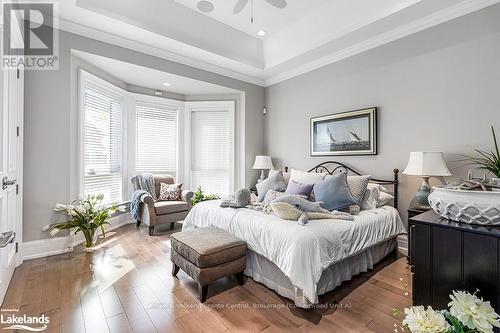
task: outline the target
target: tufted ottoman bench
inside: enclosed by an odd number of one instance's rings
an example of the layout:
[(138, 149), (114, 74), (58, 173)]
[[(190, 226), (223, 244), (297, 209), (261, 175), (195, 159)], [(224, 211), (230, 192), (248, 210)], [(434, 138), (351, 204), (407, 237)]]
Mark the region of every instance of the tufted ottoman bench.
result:
[(193, 278), (199, 285), (199, 298), (202, 303), (206, 300), (208, 289), (208, 284), (223, 277), (227, 277), (234, 274), (240, 286), (244, 284), (243, 272), (246, 265), (246, 243), (232, 235), (219, 229), (212, 227), (207, 227), (171, 234), (171, 248), (172, 274), (174, 277), (178, 272), (179, 268)]

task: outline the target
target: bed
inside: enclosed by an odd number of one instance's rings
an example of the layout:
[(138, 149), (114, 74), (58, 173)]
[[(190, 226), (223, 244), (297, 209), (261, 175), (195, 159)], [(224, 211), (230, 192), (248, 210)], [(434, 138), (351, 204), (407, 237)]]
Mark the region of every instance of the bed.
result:
[[(368, 270), (394, 250), (397, 245), (396, 237), (406, 231), (397, 211), (397, 201), (398, 171), (394, 169), (394, 179), (389, 181), (373, 179), (372, 182), (393, 186), (395, 196), (394, 207), (386, 205), (375, 209), (362, 211), (351, 221), (331, 219), (315, 220), (304, 226), (282, 219), (277, 216), (246, 208), (235, 209), (229, 208), (221, 208), (218, 201), (209, 201), (198, 204), (193, 208), (183, 223), (183, 230), (212, 226), (222, 229), (246, 241), (248, 246), (246, 274), (284, 297), (291, 299), (297, 307), (308, 308), (319, 302), (317, 297), (330, 291), (355, 275)], [(335, 162), (325, 162), (313, 168), (308, 172), (327, 172), (331, 174), (342, 171), (360, 175), (357, 171), (343, 164)]]

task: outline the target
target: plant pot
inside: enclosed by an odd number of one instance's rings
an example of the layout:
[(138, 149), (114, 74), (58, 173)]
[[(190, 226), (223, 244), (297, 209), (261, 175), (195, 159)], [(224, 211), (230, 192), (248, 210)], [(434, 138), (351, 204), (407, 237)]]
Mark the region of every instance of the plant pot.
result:
[(446, 188), (437, 185), (433, 190), (428, 199), (431, 207), (439, 214), (445, 218), (450, 219), (454, 221), (473, 224), (488, 225), (500, 225), (500, 192), (488, 191), (470, 191)]

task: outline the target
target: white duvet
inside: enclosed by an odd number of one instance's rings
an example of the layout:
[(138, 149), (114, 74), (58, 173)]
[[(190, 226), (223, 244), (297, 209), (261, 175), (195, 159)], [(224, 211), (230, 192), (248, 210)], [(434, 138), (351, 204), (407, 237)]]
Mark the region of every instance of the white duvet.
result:
[(363, 211), (352, 221), (331, 219), (323, 220), (311, 220), (306, 226), (299, 226), (297, 222), (284, 220), (274, 215), (246, 208), (238, 209), (219, 207), (220, 201), (208, 201), (197, 204), (190, 212), (183, 224), (183, 231), (201, 227), (213, 226), (226, 231), (247, 242), (247, 246), (253, 251), (265, 257), (279, 267), (295, 286), (301, 289), (306, 297), (311, 303), (315, 303), (317, 298), (316, 289), (323, 270), (332, 264), (343, 260), (381, 242), (406, 232), (405, 228), (396, 209), (388, 206), (370, 210)]

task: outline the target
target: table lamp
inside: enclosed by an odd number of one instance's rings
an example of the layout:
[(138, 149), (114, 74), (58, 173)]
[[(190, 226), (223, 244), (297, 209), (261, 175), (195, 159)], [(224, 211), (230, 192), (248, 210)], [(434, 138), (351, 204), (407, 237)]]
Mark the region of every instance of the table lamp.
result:
[(271, 156), (256, 156), (254, 166), (253, 164), (253, 169), (260, 170), (261, 170), (261, 174), (259, 179), (258, 182), (260, 182), (265, 179), (265, 170), (269, 170), (274, 168)]
[(423, 206), (429, 206), (428, 198), (431, 189), (428, 181), (431, 176), (452, 176), (444, 160), (441, 152), (411, 152), (408, 164), (402, 174), (420, 176), (424, 179), (415, 197), (417, 202)]

